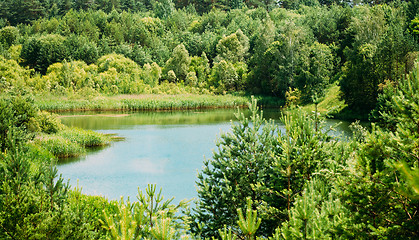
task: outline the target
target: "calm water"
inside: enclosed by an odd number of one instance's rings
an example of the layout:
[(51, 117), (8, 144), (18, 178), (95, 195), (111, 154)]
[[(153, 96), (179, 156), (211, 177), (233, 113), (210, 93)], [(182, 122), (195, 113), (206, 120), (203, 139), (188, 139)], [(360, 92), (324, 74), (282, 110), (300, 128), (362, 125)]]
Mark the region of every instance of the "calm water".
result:
[[(162, 192), (165, 198), (175, 197), (175, 203), (185, 198), (190, 199), (196, 197), (196, 188), (195, 184), (197, 171), (202, 169), (204, 157), (211, 158), (212, 150), (216, 149), (215, 142), (220, 133), (230, 131), (230, 119), (234, 119), (235, 110), (212, 110), (214, 111), (195, 112), (191, 111), (181, 112), (152, 112), (130, 113), (83, 113), (68, 115), (63, 115), (61, 119), (64, 124), (106, 133), (112, 133), (125, 138), (125, 141), (115, 142), (106, 148), (92, 150), (85, 156), (75, 159), (70, 159), (58, 165), (59, 171), (65, 179), (69, 179), (72, 186), (79, 185), (84, 193), (94, 195), (102, 195), (110, 199), (119, 199), (121, 195), (134, 200), (137, 194), (137, 188), (144, 190), (148, 183), (154, 183), (163, 188)], [(276, 111), (265, 111), (264, 115), (269, 118), (278, 119), (280, 114)], [(338, 132), (349, 134), (348, 123), (343, 123), (337, 128)], [(338, 121), (328, 120), (327, 125), (335, 125)]]

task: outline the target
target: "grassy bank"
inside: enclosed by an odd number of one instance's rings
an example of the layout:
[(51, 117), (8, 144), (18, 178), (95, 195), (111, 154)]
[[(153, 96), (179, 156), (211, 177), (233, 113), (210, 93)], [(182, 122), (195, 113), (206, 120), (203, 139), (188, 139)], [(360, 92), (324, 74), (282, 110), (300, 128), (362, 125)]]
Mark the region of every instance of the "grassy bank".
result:
[[(330, 118), (333, 118), (337, 116), (342, 110), (346, 108), (346, 105), (344, 101), (340, 99), (340, 88), (337, 84), (333, 84), (328, 88), (324, 97), (322, 98), (317, 106), (317, 111), (321, 114), (325, 115)], [(305, 111), (310, 112), (316, 111), (315, 110), (315, 104), (309, 104), (302, 107)]]
[(91, 111), (124, 110), (181, 110), (194, 109), (217, 108), (227, 108), (239, 106), (246, 106), (249, 101), (247, 97), (234, 96), (230, 95), (223, 95), (219, 96), (213, 95), (198, 95), (192, 94), (170, 95), (151, 94), (149, 95), (129, 95), (107, 96), (99, 96), (88, 99), (86, 98), (73, 98), (48, 96), (50, 97), (41, 96), (35, 97), (35, 104), (42, 110), (57, 112), (68, 111)]
[[(324, 115), (328, 118), (333, 118), (341, 120), (350, 121), (360, 120), (361, 121), (369, 121), (368, 117), (370, 113), (363, 113), (355, 112), (349, 109), (343, 100), (339, 98), (341, 93), (340, 88), (337, 84), (332, 84), (328, 89), (324, 97), (322, 98), (317, 106), (317, 110), (320, 114)], [(309, 104), (301, 107), (308, 112), (315, 112), (315, 104)]]
[(86, 152), (86, 148), (89, 147), (103, 146), (109, 144), (111, 140), (111, 137), (100, 133), (89, 130), (85, 130), (76, 128), (65, 128), (65, 129), (54, 134), (41, 134), (35, 139), (34, 143), (39, 146), (48, 151), (58, 158), (63, 158), (80, 156)]

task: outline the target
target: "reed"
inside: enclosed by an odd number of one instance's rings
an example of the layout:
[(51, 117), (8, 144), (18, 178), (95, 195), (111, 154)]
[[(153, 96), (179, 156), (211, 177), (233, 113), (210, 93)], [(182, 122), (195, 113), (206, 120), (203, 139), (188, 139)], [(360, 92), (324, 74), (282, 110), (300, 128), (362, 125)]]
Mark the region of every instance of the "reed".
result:
[(54, 135), (44, 135), (35, 139), (35, 143), (43, 148), (47, 150), (55, 156), (59, 158), (63, 158), (74, 157), (79, 156), (85, 153), (85, 148), (81, 145), (75, 142), (65, 138), (64, 137), (53, 134)]
[(91, 147), (102, 146), (106, 145), (110, 143), (110, 137), (101, 133), (96, 132), (89, 130), (85, 130), (77, 128), (67, 128), (67, 129), (58, 133), (58, 136), (60, 136), (64, 138), (80, 145), (84, 147)]
[(103, 146), (109, 144), (111, 140), (111, 136), (89, 130), (85, 130), (77, 128), (67, 128), (55, 134), (42, 134), (35, 139), (35, 144), (45, 149), (51, 153), (55, 156), (59, 158), (77, 157), (85, 153), (87, 147)]
[(90, 99), (74, 99), (56, 98), (52, 97), (46, 98), (38, 97), (35, 102), (39, 109), (54, 112), (89, 110), (98, 110), (102, 111), (111, 110), (141, 110), (145, 111), (154, 110), (180, 110), (197, 109), (220, 108), (229, 108), (246, 106), (249, 101), (247, 97), (227, 95), (218, 96), (214, 95), (196, 95), (192, 94), (170, 95), (130, 95), (108, 96), (101, 96)]

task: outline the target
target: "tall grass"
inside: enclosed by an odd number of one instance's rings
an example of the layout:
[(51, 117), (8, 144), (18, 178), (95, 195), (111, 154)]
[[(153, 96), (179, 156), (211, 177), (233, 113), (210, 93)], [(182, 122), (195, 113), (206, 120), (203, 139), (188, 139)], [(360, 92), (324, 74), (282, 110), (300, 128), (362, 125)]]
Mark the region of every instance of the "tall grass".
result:
[[(331, 85), (330, 85), (327, 90), (324, 97), (321, 100), (317, 107), (317, 110), (319, 113), (327, 115), (329, 117), (337, 116), (346, 106), (345, 101), (340, 98), (341, 90), (340, 92), (340, 88), (336, 83)], [(315, 110), (315, 105), (313, 104), (310, 104), (303, 106), (303, 109), (309, 112), (311, 112)]]
[(63, 158), (80, 156), (86, 152), (86, 147), (90, 147), (101, 146), (109, 144), (111, 139), (110, 136), (100, 133), (89, 130), (85, 130), (77, 128), (68, 128), (55, 134), (43, 134), (39, 136), (35, 139), (35, 144), (49, 151), (55, 156), (59, 158)]
[(89, 130), (85, 130), (77, 128), (69, 128), (65, 130), (58, 133), (58, 136), (60, 136), (84, 147), (92, 147), (101, 146), (109, 144), (110, 140), (110, 138), (106, 135), (96, 132)]
[(36, 138), (35, 143), (40, 146), (52, 153), (55, 157), (62, 158), (73, 157), (81, 155), (85, 153), (85, 148), (81, 145), (75, 142), (58, 135), (54, 134), (52, 135), (46, 135)]
[(183, 95), (130, 95), (108, 96), (101, 96), (90, 99), (67, 99), (50, 97), (46, 98), (39, 97), (35, 100), (35, 104), (42, 110), (59, 112), (60, 111), (95, 110), (169, 110), (205, 109), (208, 108), (229, 108), (239, 106), (246, 106), (249, 101), (248, 98), (244, 97), (228, 95), (219, 96), (209, 95), (181, 94)]

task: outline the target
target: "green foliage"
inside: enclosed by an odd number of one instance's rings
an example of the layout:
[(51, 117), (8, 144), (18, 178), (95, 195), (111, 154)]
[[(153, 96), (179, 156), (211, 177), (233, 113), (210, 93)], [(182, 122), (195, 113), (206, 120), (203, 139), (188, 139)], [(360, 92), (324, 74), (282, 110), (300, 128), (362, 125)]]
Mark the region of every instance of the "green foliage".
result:
[(157, 63), (153, 62), (151, 65), (147, 63), (143, 67), (141, 75), (141, 79), (145, 82), (143, 83), (150, 85), (151, 87), (155, 87), (159, 83), (159, 79), (160, 79), (162, 74), (162, 70)]
[(379, 86), (387, 80), (393, 81), (409, 71), (410, 59), (410, 54), (415, 48), (412, 38), (405, 33), (404, 29), (406, 29), (402, 7), (396, 8), (391, 8), (385, 4), (381, 6), (367, 7), (357, 7), (355, 10), (355, 16), (350, 25), (349, 29), (354, 35), (353, 47), (345, 49), (345, 54), (347, 61), (343, 69), (343, 73), (340, 84), (343, 93), (343, 97), (350, 108), (361, 113), (368, 113), (375, 107), (377, 99)]
[(84, 153), (85, 153), (85, 149), (79, 144), (68, 139), (64, 137), (56, 135), (41, 135), (41, 136), (35, 139), (35, 143), (45, 149), (52, 153), (55, 156), (59, 158), (65, 158), (78, 156)]
[(415, 35), (419, 35), (419, 18), (415, 17), (417, 18), (411, 20), (409, 27), (410, 31)]
[(82, 194), (82, 189), (76, 186), (71, 190), (69, 190), (67, 200), (66, 209), (65, 211), (70, 215), (68, 223), (63, 227), (62, 232), (65, 233), (72, 233), (67, 235), (68, 238), (77, 239), (104, 239), (106, 233), (102, 226), (100, 221), (103, 217), (103, 209), (106, 209), (110, 211), (115, 211), (115, 207), (106, 199), (100, 196), (91, 196)]
[(94, 42), (90, 42), (87, 37), (75, 35), (72, 35), (66, 39), (64, 43), (66, 47), (68, 50), (69, 56), (72, 60), (76, 60), (83, 61), (88, 64), (92, 64), (92, 63), (96, 62), (97, 58), (98, 58), (99, 54), (98, 48)]
[(402, 174), (406, 180), (405, 192), (410, 198), (417, 199), (419, 198), (419, 173), (418, 168), (412, 169), (409, 168), (407, 164), (403, 163), (399, 163), (396, 167), (402, 172)]
[(239, 220), (237, 222), (244, 236), (244, 239), (255, 239), (255, 235), (261, 223), (261, 219), (257, 217), (257, 210), (253, 210), (252, 207), (252, 202), (249, 198), (247, 201), (246, 215), (244, 216), (241, 208), (237, 209), (238, 215)]
[(119, 73), (126, 73), (132, 75), (137, 75), (140, 68), (139, 67), (135, 62), (130, 59), (124, 57), (124, 56), (117, 54), (111, 54), (103, 56), (102, 57), (98, 59), (97, 63), (98, 69), (99, 72), (103, 72), (108, 71), (112, 68), (113, 68)]
[(197, 77), (197, 81), (196, 86), (200, 87), (204, 87), (207, 86), (208, 82), (209, 72), (210, 74), (210, 68), (209, 61), (205, 53), (204, 54), (203, 52), (201, 57), (194, 56), (196, 57), (191, 57), (191, 61), (189, 70), (190, 72), (194, 72), (196, 77)]
[(253, 100), (251, 107), (252, 116), (250, 121), (239, 114), (239, 124), (232, 124), (232, 132), (223, 134), (217, 144), (218, 152), (214, 152), (213, 159), (204, 161), (205, 166), (202, 172), (198, 176), (198, 193), (199, 199), (194, 217), (195, 221), (207, 223), (202, 230), (202, 236), (213, 236), (217, 234), (213, 229), (221, 229), (224, 225), (234, 230), (234, 221), (239, 218), (234, 211), (245, 206), (243, 199), (250, 198), (261, 217), (262, 221), (257, 235), (266, 237), (274, 233), (275, 229), (290, 218), (289, 212), (307, 182), (316, 176), (321, 176), (330, 185), (343, 171), (342, 167), (352, 150), (346, 143), (337, 142), (327, 134), (328, 129), (324, 128), (317, 117), (313, 117), (301, 111), (295, 110), (284, 115), (281, 120), (285, 125), (285, 131), (280, 134), (274, 123), (264, 121), (258, 113)]
[[(173, 51), (173, 56), (168, 60), (166, 64), (165, 71), (166, 72), (168, 76), (167, 77), (169, 81), (173, 81), (178, 77), (179, 81), (185, 80), (188, 73), (188, 71), (191, 60), (188, 52), (183, 44), (179, 44), (181, 45), (176, 46)], [(174, 75), (176, 78), (174, 79), (173, 80), (173, 76), (169, 76), (169, 71), (173, 71)], [(168, 78), (170, 77), (171, 79)]]
[(69, 186), (65, 184), (62, 178), (57, 178), (57, 169), (51, 165), (51, 159), (45, 159), (46, 162), (32, 166), (31, 161), (26, 153), (22, 151), (20, 147), (16, 147), (2, 155), (0, 161), (0, 175), (1, 179), (0, 192), (1, 199), (0, 204), (0, 237), (4, 239), (81, 239), (90, 238), (89, 231), (85, 227), (86, 218), (81, 221), (72, 221), (72, 212), (66, 208), (66, 204)]
[(171, 199), (164, 201), (160, 191), (156, 193), (156, 185), (148, 185), (145, 194), (138, 190), (138, 202), (130, 203), (129, 199), (125, 202), (122, 197), (117, 204), (117, 209), (114, 215), (110, 215), (104, 209), (104, 221), (102, 221), (103, 226), (110, 234), (110, 239), (136, 239), (151, 238), (152, 235), (155, 239), (179, 239), (183, 227), (181, 222), (175, 221), (181, 219), (181, 217), (177, 216), (178, 211), (186, 207), (187, 201), (182, 201), (177, 205), (170, 204), (173, 199)]
[[(379, 97), (379, 104), (377, 108), (379, 114), (378, 123), (390, 132), (378, 131), (378, 136), (367, 138), (367, 142), (370, 141), (374, 143), (375, 155), (373, 161), (376, 165), (380, 163), (379, 167), (374, 168), (375, 171), (372, 179), (378, 179), (383, 182), (388, 183), (384, 186), (390, 189), (390, 198), (382, 208), (398, 204), (392, 199), (397, 199), (404, 207), (404, 212), (392, 211), (392, 217), (397, 224), (396, 226), (402, 226), (400, 230), (394, 228), (395, 226), (389, 226), (384, 223), (380, 223), (381, 229), (373, 229), (373, 231), (380, 231), (381, 234), (391, 236), (397, 234), (405, 236), (415, 236), (412, 226), (404, 219), (413, 219), (417, 217), (410, 214), (417, 205), (417, 198), (415, 193), (415, 189), (417, 178), (415, 170), (418, 166), (418, 145), (417, 141), (418, 131), (418, 125), (417, 121), (418, 107), (417, 90), (418, 82), (418, 64), (416, 63), (414, 68), (411, 73), (400, 79), (396, 85), (388, 84), (384, 86), (383, 93)], [(399, 174), (405, 176), (400, 179)], [(393, 174), (384, 174), (389, 171)], [(378, 140), (373, 141), (374, 137)]]
[(227, 232), (227, 228), (225, 225), (223, 230), (219, 229), (219, 234), (222, 240), (234, 240), (236, 239), (236, 235), (233, 234), (230, 228)]
[[(388, 1), (381, 5), (364, 1), (360, 4), (338, 1), (279, 1), (183, 1), (148, 1), (136, 3), (127, 0), (94, 3), (65, 1), (61, 3), (56, 0), (39, 3), (35, 1), (36, 14), (31, 13), (29, 19), (37, 19), (31, 23), (15, 27), (14, 23), (27, 22), (24, 17), (12, 17), (12, 13), (20, 15), (19, 4), (12, 6), (13, 0), (5, 0), (0, 16), (7, 18), (12, 26), (3, 28), (7, 43), (1, 44), (0, 51), (6, 59), (14, 59), (44, 75), (51, 64), (82, 61), (93, 68), (65, 66), (61, 76), (48, 76), (56, 79), (46, 79), (38, 75), (31, 75), (28, 80), (20, 83), (31, 90), (65, 96), (75, 94), (93, 97), (101, 93), (112, 95), (125, 94), (159, 93), (166, 87), (157, 87), (166, 80), (197, 88), (201, 91), (234, 92), (269, 95), (279, 98), (278, 102), (285, 102), (285, 94), (289, 88), (299, 88), (303, 103), (309, 103), (313, 94), (322, 96), (329, 82), (340, 81), (343, 98), (352, 112), (357, 111), (365, 115), (375, 106), (379, 85), (387, 79), (393, 81), (410, 70), (417, 47), (413, 40), (415, 3), (396, 3)], [(73, 86), (66, 84), (81, 76)], [(19, 59), (19, 43), (23, 43)], [(411, 31), (406, 31), (411, 23)]]
[[(302, 109), (308, 111), (312, 112), (315, 111), (317, 104), (317, 111), (321, 114), (325, 115), (329, 117), (334, 117), (334, 116), (338, 119), (342, 118), (338, 115), (346, 106), (345, 102), (341, 98), (341, 93), (340, 88), (336, 83), (329, 85), (329, 86), (326, 90), (325, 96), (323, 98), (319, 98), (317, 103), (315, 105), (314, 103), (303, 106)], [(298, 97), (298, 92), (294, 93)], [(292, 97), (294, 95), (290, 95), (292, 99)]]
[(30, 97), (12, 96), (10, 97), (0, 97), (0, 152), (3, 152), (7, 149), (14, 147), (10, 145), (12, 141), (17, 144), (25, 143), (24, 142), (33, 138), (33, 132), (35, 123), (34, 118), (36, 117), (37, 111), (36, 107), (33, 105), (33, 101)]
[(109, 231), (111, 236), (110, 239), (137, 239), (139, 234), (137, 229), (137, 224), (134, 219), (141, 217), (142, 212), (138, 213), (141, 215), (132, 215), (133, 207), (129, 201), (125, 202), (122, 197), (118, 205), (117, 215), (119, 219), (114, 219), (114, 216), (106, 214), (104, 211), (105, 227)]
[[(161, 1), (25, 1), (5, 0), (0, 2), (0, 140), (2, 159), (0, 163), (0, 222), (2, 239), (87, 239), (132, 237), (167, 239), (189, 238), (178, 214), (179, 208), (168, 207), (152, 186), (148, 188), (145, 195), (139, 194), (139, 202), (109, 202), (103, 198), (84, 196), (79, 189), (69, 192), (62, 179), (56, 179), (56, 170), (49, 166), (52, 156), (43, 146), (59, 157), (83, 153), (85, 147), (105, 144), (110, 140), (101, 134), (74, 129), (65, 129), (53, 115), (37, 111), (27, 93), (35, 93), (38, 107), (45, 110), (124, 110), (193, 109), (245, 105), (247, 98), (227, 96), (215, 97), (209, 93), (243, 92), (270, 95), (269, 101), (291, 106), (301, 100), (306, 103), (314, 100), (314, 116), (292, 109), (282, 117), (283, 129), (261, 118), (253, 101), (251, 119), (238, 115), (239, 123), (233, 123), (231, 132), (222, 135), (212, 159), (206, 161), (197, 183), (199, 199), (193, 215), (192, 230), (198, 237), (219, 236), (223, 239), (245, 238), (304, 239), (416, 239), (418, 226), (417, 171), (419, 162), (418, 133), (418, 66), (408, 75), (400, 79), (412, 69), (417, 49), (417, 18), (418, 1), (340, 1), (318, 0), (282, 1), (169, 0)], [(373, 116), (379, 122), (368, 131), (356, 124), (353, 139), (344, 142), (327, 135), (316, 112), (330, 112), (333, 105), (342, 107), (346, 105), (350, 111), (366, 115), (376, 106)], [(339, 88), (346, 103), (338, 100)], [(99, 219), (105, 220), (108, 231), (102, 227)], [(17, 151), (16, 144), (25, 144), (25, 148)], [(236, 210), (247, 208), (246, 214)], [(148, 94), (126, 96), (117, 94)], [(37, 131), (41, 133), (31, 142)], [(329, 83), (334, 83), (326, 93)]]
[(400, 145), (405, 147), (400, 149), (408, 155), (411, 155), (411, 159), (408, 163), (412, 163), (419, 158), (419, 150), (418, 148), (419, 144), (418, 139), (419, 135), (418, 128), (418, 124), (417, 120), (419, 116), (418, 94), (419, 78), (419, 65), (417, 62), (412, 72), (400, 80), (395, 88), (388, 86), (391, 93), (391, 98), (383, 107), (381, 113), (384, 124), (390, 127), (390, 130), (394, 130), (396, 134), (396, 140)]
[[(297, 79), (301, 79), (303, 81), (310, 78), (305, 76), (303, 74), (311, 71), (313, 75), (315, 73), (317, 65), (310, 66), (316, 61), (314, 54), (311, 63), (305, 63), (310, 58), (308, 45), (312, 45), (310, 43), (309, 32), (302, 26), (297, 25), (294, 21), (286, 21), (280, 30), (282, 34), (280, 36), (279, 41), (273, 41), (262, 43), (264, 46), (258, 55), (260, 59), (255, 59), (258, 65), (254, 72), (258, 82), (260, 83), (263, 93), (276, 96), (285, 99), (285, 93), (289, 87), (295, 87)], [(311, 84), (299, 84), (303, 87)], [(323, 68), (327, 69), (331, 66)]]
[(165, 19), (169, 17), (175, 9), (175, 6), (172, 0), (163, 0), (161, 1), (153, 1), (153, 11), (155, 12), (156, 16), (162, 19)]
[(358, 230), (354, 232), (359, 239), (368, 239), (374, 236), (381, 236), (387, 238), (410, 238), (416, 235), (415, 229), (417, 226), (412, 222), (417, 217), (412, 213), (417, 206), (417, 201), (413, 201), (403, 195), (398, 189), (400, 185), (404, 185), (393, 165), (393, 161), (403, 159), (403, 155), (393, 142), (393, 138), (391, 134), (384, 132), (377, 128), (373, 128), (372, 132), (366, 135), (363, 143), (358, 146), (359, 150), (353, 157), (348, 167), (348, 173), (345, 178), (338, 182), (340, 190), (339, 195), (340, 199), (352, 213), (358, 212), (352, 215), (354, 222), (359, 223)]
[(244, 90), (245, 85), (247, 80), (247, 65), (242, 62), (237, 62), (234, 64), (230, 62), (225, 61), (224, 59), (219, 62), (214, 64), (214, 66), (212, 69), (210, 77), (209, 82), (215, 89), (215, 92), (218, 93), (238, 91)]
[(361, 45), (356, 53), (351, 54), (350, 61), (346, 62), (343, 70), (345, 73), (340, 82), (340, 86), (344, 96), (343, 98), (350, 108), (360, 112), (367, 112), (372, 109), (375, 103), (379, 81), (378, 77), (374, 73), (373, 58), (375, 51), (375, 47), (370, 44)]
[(58, 118), (57, 116), (52, 114), (45, 111), (39, 111), (37, 115), (35, 119), (35, 120), (39, 125), (40, 131), (47, 134), (56, 133), (64, 128), (64, 126)]
[[(179, 88), (175, 85), (167, 84), (159, 86), (160, 94), (132, 96), (125, 96), (99, 97), (92, 99), (79, 99), (73, 100), (69, 99), (65, 100), (56, 97), (46, 98), (42, 98), (36, 101), (36, 105), (42, 110), (51, 111), (92, 110), (169, 110), (192, 109), (218, 108), (244, 106), (249, 102), (248, 98), (244, 97), (228, 95), (220, 96), (216, 96), (207, 92), (192, 94), (185, 93), (189, 88), (183, 89)], [(178, 95), (168, 95), (170, 94), (176, 94)]]
[(20, 66), (16, 60), (10, 60), (3, 58), (5, 57), (0, 56), (0, 93), (7, 93), (11, 94), (15, 93), (24, 92), (26, 89), (26, 82), (29, 80), (31, 71), (26, 69)]
[(19, 31), (16, 27), (10, 26), (6, 26), (8, 27), (1, 28), (0, 31), (0, 44), (2, 44), (7, 48), (8, 48), (17, 42), (19, 35)]
[(53, 34), (50, 34), (37, 37), (32, 37), (26, 40), (22, 47), (21, 57), (23, 60), (24, 64), (44, 74), (46, 73), (47, 69), (51, 64), (62, 61), (68, 57), (68, 50), (64, 43), (65, 38), (60, 35)]
[(80, 144), (81, 146), (88, 147), (101, 146), (109, 144), (110, 140), (109, 137), (101, 133), (96, 132), (91, 130), (85, 130), (77, 128), (70, 128), (59, 132), (58, 135), (63, 137), (73, 142)]
[(228, 61), (235, 63), (233, 62), (243, 61), (249, 47), (249, 41), (246, 35), (244, 35), (240, 28), (237, 32), (223, 38), (219, 41), (216, 47), (218, 55), (216, 59), (220, 60), (222, 59)]
[(300, 196), (297, 197), (292, 208), (290, 210), (289, 220), (283, 224), (278, 233), (284, 239), (350, 239), (354, 236), (347, 230), (353, 228), (354, 224), (351, 220), (350, 213), (340, 201), (335, 191), (327, 191), (326, 189), (328, 185), (324, 182), (316, 178), (315, 178), (308, 182)]
[(333, 57), (329, 47), (326, 45), (316, 42), (310, 47), (309, 53), (309, 57), (305, 63), (304, 61), (301, 71), (296, 80), (296, 84), (297, 88), (301, 90), (302, 100), (306, 102), (311, 102), (314, 95), (320, 97), (324, 96), (325, 91), (330, 82), (330, 79), (333, 67)]
[(90, 130), (86, 130), (75, 128), (65, 128), (60, 131), (54, 134), (42, 134), (35, 139), (35, 143), (46, 149), (50, 152), (55, 156), (60, 158), (64, 158), (78, 156), (85, 153), (85, 148), (89, 147), (102, 146), (109, 144), (111, 138), (101, 133), (95, 132)]
[[(213, 153), (213, 158), (204, 161), (204, 169), (198, 175), (198, 194), (199, 200), (196, 204), (195, 213), (193, 216), (195, 222), (204, 222), (205, 224), (201, 230), (194, 226), (194, 232), (202, 231), (202, 237), (216, 236), (221, 228), (225, 225), (229, 228), (234, 228), (238, 219), (237, 209), (246, 206), (245, 198), (250, 197), (255, 207), (263, 203), (264, 193), (255, 188), (256, 184), (263, 182), (270, 183), (269, 174), (272, 170), (266, 167), (273, 164), (271, 155), (277, 151), (276, 128), (272, 122), (267, 122), (258, 114), (255, 100), (253, 100), (250, 107), (251, 113), (251, 119), (245, 118), (243, 114), (236, 114), (239, 120), (239, 124), (233, 123), (231, 132), (222, 134), (220, 139), (217, 143), (218, 151)], [(271, 230), (263, 230), (268, 232)]]

